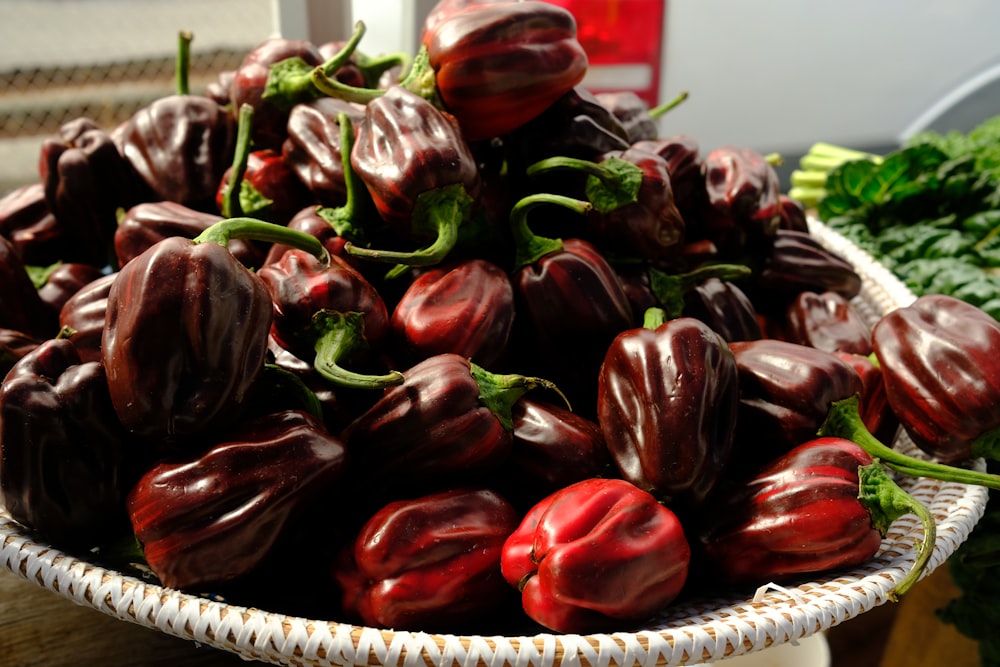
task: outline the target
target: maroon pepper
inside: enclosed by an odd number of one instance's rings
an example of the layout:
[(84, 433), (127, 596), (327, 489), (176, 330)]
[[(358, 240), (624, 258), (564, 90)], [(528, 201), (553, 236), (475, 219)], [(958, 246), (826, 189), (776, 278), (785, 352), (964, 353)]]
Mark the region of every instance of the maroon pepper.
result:
[(764, 336), (755, 307), (744, 291), (734, 281), (713, 277), (702, 282), (685, 292), (683, 314), (705, 322), (728, 342), (758, 340)]
[(537, 387), (552, 387), (546, 380), (518, 375), (496, 375), (455, 354), (441, 354), (427, 359), (404, 371), (405, 383), (388, 389), (376, 403), (347, 427), (342, 434), (363, 478), (361, 488), (433, 488), (460, 475), (464, 480), (490, 473), (510, 454), (512, 439), (511, 405), (528, 391)]
[(129, 534), (124, 498), (134, 479), (139, 452), (118, 419), (108, 393), (104, 370), (99, 361), (83, 362), (69, 339), (50, 338), (22, 357), (7, 374), (0, 388), (0, 498), (13, 519), (37, 531), (58, 548), (89, 549)]
[(878, 462), (857, 445), (843, 438), (813, 438), (794, 448), (727, 493), (720, 494), (698, 528), (698, 542), (716, 580), (730, 585), (761, 585), (771, 582), (785, 582), (802, 577), (860, 565), (874, 558), (891, 523), (904, 514), (913, 512), (920, 519), (924, 532), (913, 567), (892, 589), (891, 598), (903, 594), (919, 579), (932, 554), (936, 536), (935, 522), (928, 509), (892, 481)]
[(523, 607), (528, 616), (548, 629), (560, 633), (583, 633), (630, 629), (666, 608), (678, 595), (686, 582), (692, 553), (680, 521), (673, 512), (648, 493), (623, 480), (594, 478), (571, 484), (541, 501), (525, 518), (503, 546), (501, 566), (504, 577), (521, 592)]
[(306, 413), (300, 411), (282, 411), (250, 419), (235, 430), (226, 433), (195, 456), (165, 460), (146, 471), (127, 495), (127, 509), (136, 536), (143, 548), (147, 564), (165, 586), (187, 590), (237, 580), (259, 567), (310, 505), (324, 496), (343, 477), (346, 462), (344, 444)]
[(37, 291), (16, 248), (5, 238), (0, 235), (0, 327), (17, 330), (43, 339), (54, 336), (57, 332), (53, 313), (42, 300)]
[(469, 259), (430, 269), (414, 279), (395, 306), (389, 323), (395, 349), (411, 362), (443, 353), (454, 353), (470, 359), (488, 369), (504, 355), (514, 320), (514, 292), (507, 274), (497, 265), (482, 259)]
[(226, 246), (232, 236), (301, 244), (319, 255), (327, 254), (315, 238), (275, 225), (241, 217), (218, 222), (193, 240), (177, 237), (166, 238), (121, 268), (109, 292), (105, 327), (102, 339), (102, 354), (114, 406), (125, 426), (141, 437), (156, 440), (188, 437), (233, 424), (263, 367), (273, 309), (268, 291), (259, 278), (238, 262)]
[(872, 353), (871, 338), (871, 328), (846, 297), (830, 290), (823, 292), (802, 292), (792, 300), (786, 311), (782, 329), (786, 340), (820, 349), (829, 352), (843, 352), (865, 355)]
[(518, 514), (509, 502), (495, 492), (476, 488), (457, 488), (390, 503), (381, 508), (368, 519), (349, 548), (344, 565), (334, 572), (344, 591), (343, 609), (369, 626), (430, 631), (450, 631), (463, 628), (502, 607), (511, 592), (499, 569), (504, 540), (517, 528)]
[(739, 397), (739, 387), (736, 361), (725, 340), (705, 324), (693, 318), (663, 319), (663, 311), (651, 308), (644, 327), (626, 331), (618, 335), (608, 348), (598, 379), (598, 418), (610, 453), (622, 477), (660, 499), (680, 505), (700, 505), (721, 480), (733, 447)]
[(102, 357), (101, 344), (105, 324), (109, 292), (118, 273), (110, 273), (91, 282), (79, 290), (65, 302), (59, 312), (60, 335), (72, 341), (83, 362), (100, 361)]
[(953, 463), (982, 456), (996, 459), (1000, 433), (1000, 375), (995, 371), (1000, 339), (1000, 324), (992, 317), (975, 306), (946, 295), (923, 295), (911, 304), (884, 315), (874, 326), (872, 336), (874, 351), (885, 383), (890, 406), (915, 444), (930, 455), (946, 463)]
[(38, 294), (40, 298), (50, 310), (58, 316), (65, 302), (81, 289), (104, 275), (103, 270), (91, 264), (67, 262), (48, 267), (39, 281), (44, 281), (38, 287)]
[(39, 346), (42, 341), (32, 336), (16, 330), (0, 328), (0, 382), (17, 362), (21, 358)]
[(702, 159), (700, 153), (700, 144), (692, 136), (680, 134), (649, 140), (640, 140), (633, 144), (635, 148), (655, 153), (666, 160), (675, 201), (684, 216), (694, 205), (694, 194), (699, 188), (704, 189), (704, 182), (702, 174)]
[(0, 235), (8, 240), (17, 251), (25, 264), (36, 266), (46, 266), (61, 260), (66, 256), (66, 235), (46, 202), (43, 183), (38, 182), (16, 188), (0, 199)]
[(404, 377), (395, 371), (377, 375), (359, 373), (345, 368), (341, 363), (354, 360), (363, 353), (379, 346), (389, 333), (389, 315), (384, 302), (374, 287), (357, 271), (339, 256), (331, 255), (328, 262), (323, 262), (308, 252), (294, 249), (287, 251), (277, 262), (263, 266), (257, 274), (271, 296), (274, 314), (271, 330), (273, 339), (299, 357), (311, 362), (321, 375), (338, 386), (377, 389), (400, 384)]
[(791, 300), (801, 293), (807, 291), (820, 293), (832, 291), (850, 300), (860, 293), (862, 284), (861, 277), (849, 262), (839, 254), (825, 247), (810, 233), (778, 228), (773, 238), (771, 246), (762, 256), (763, 261), (751, 284), (751, 297), (760, 310), (783, 314)]

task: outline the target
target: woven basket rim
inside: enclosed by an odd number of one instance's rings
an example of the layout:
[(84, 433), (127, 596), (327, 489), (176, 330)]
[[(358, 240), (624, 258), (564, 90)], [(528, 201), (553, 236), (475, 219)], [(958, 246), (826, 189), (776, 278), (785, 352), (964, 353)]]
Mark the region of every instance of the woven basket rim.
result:
[[(326, 667), (333, 665), (541, 667), (568, 666), (618, 667), (703, 664), (801, 639), (853, 618), (889, 601), (891, 590), (913, 564), (923, 529), (916, 517), (907, 514), (893, 523), (874, 560), (849, 571), (785, 586), (763, 584), (755, 594), (692, 600), (666, 610), (640, 631), (582, 635), (561, 635), (543, 632), (521, 636), (440, 634), (370, 628), (329, 620), (310, 619), (232, 605), (154, 585), (132, 576), (110, 570), (55, 549), (13, 521), (0, 505), (0, 567), (83, 606), (91, 607), (119, 619), (270, 664)], [(924, 577), (941, 565), (966, 539), (983, 514), (988, 494), (984, 487), (905, 477), (899, 483), (929, 508), (937, 523), (937, 540)], [(851, 262), (862, 278), (863, 290), (854, 303), (869, 323), (891, 309), (909, 304), (916, 297), (892, 273), (841, 235), (812, 218), (809, 227), (822, 244)], [(903, 433), (896, 445), (910, 453), (921, 455)]]

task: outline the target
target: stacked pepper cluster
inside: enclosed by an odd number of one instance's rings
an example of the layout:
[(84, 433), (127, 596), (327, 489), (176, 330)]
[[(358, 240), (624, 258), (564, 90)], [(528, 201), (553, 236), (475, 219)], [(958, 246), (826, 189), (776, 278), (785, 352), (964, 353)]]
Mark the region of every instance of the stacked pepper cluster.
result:
[[(159, 99), (110, 132), (82, 118), (42, 145), (39, 180), (0, 199), (0, 353), (0, 497), (10, 516), (60, 548), (115, 563), (130, 542), (152, 577), (167, 586), (270, 609), (384, 627), (450, 632), (538, 625), (561, 633), (637, 628), (681, 597), (724, 587), (757, 586), (856, 565), (873, 558), (891, 521), (908, 511), (925, 522), (919, 562), (895, 590), (901, 594), (919, 577), (934, 544), (934, 520), (886, 471), (1000, 488), (1000, 478), (961, 466), (988, 451), (999, 425), (1000, 380), (988, 373), (1000, 326), (975, 306), (931, 295), (868, 326), (851, 305), (862, 283), (852, 266), (812, 237), (802, 207), (782, 194), (768, 158), (744, 147), (722, 147), (703, 155), (689, 135), (659, 136), (652, 111), (628, 94), (594, 96), (580, 86), (588, 63), (570, 13), (548, 3), (442, 1), (428, 17), (420, 53), (370, 57), (362, 52), (363, 25), (344, 43), (318, 45), (283, 38), (266, 41), (201, 96), (186, 90), (187, 35), (180, 35), (177, 94)], [(901, 425), (936, 463), (887, 448)]]

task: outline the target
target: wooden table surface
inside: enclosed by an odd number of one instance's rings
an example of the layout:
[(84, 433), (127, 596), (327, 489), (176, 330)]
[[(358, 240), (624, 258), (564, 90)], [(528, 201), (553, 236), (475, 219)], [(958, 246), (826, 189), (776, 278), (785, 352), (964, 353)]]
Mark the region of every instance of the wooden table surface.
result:
[[(238, 656), (115, 619), (93, 609), (78, 605), (4, 570), (0, 570), (0, 667), (228, 667), (265, 664), (245, 661)], [(832, 629), (827, 633), (834, 667), (980, 667), (976, 645), (936, 619), (933, 612), (957, 594), (943, 567), (916, 585), (900, 603), (884, 605)]]

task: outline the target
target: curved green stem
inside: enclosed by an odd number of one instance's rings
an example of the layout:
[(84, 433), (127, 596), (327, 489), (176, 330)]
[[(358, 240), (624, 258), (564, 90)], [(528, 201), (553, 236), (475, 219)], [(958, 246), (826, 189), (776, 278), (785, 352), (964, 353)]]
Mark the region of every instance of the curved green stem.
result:
[(319, 239), (309, 234), (280, 225), (245, 217), (223, 219), (213, 224), (191, 241), (194, 243), (212, 242), (227, 248), (230, 241), (236, 239), (253, 240), (287, 245), (293, 248), (303, 250), (313, 255), (326, 267), (330, 262), (330, 255)]
[(394, 67), (399, 66), (405, 73), (411, 65), (412, 59), (409, 54), (402, 52), (384, 54), (377, 56), (368, 56), (355, 51), (355, 63), (362, 73), (369, 87), (376, 88), (382, 75)]
[(360, 247), (350, 243), (344, 245), (344, 250), (349, 254), (381, 262), (388, 262), (409, 266), (430, 266), (438, 264), (448, 255), (455, 246), (459, 237), (459, 229), (466, 219), (474, 201), (461, 184), (453, 184), (448, 186), (425, 192), (418, 196), (412, 217), (411, 227), (414, 234), (420, 236), (432, 236), (435, 240), (429, 245), (414, 251), (392, 251)]
[(244, 215), (240, 201), (240, 194), (241, 186), (247, 167), (250, 152), (252, 128), (252, 123), (254, 111), (251, 105), (245, 103), (239, 108), (237, 134), (232, 165), (223, 200), (221, 213), (224, 218), (229, 218)]
[(683, 91), (674, 98), (649, 110), (648, 115), (654, 119), (658, 119), (665, 114), (675, 108), (688, 99), (689, 95), (688, 91)]
[(190, 47), (193, 40), (193, 34), (189, 31), (180, 31), (178, 37), (178, 46), (175, 63), (175, 91), (177, 95), (188, 95), (190, 92), (189, 75), (190, 65)]
[(340, 151), (344, 174), (346, 201), (344, 205), (336, 208), (328, 207), (321, 207), (317, 208), (317, 214), (332, 226), (338, 236), (356, 241), (362, 237), (362, 231), (353, 224), (360, 213), (361, 202), (366, 201), (367, 190), (355, 173), (350, 163), (350, 155), (353, 148), (355, 136), (353, 126), (348, 114), (341, 112), (338, 116), (340, 143)]
[(328, 310), (322, 310), (314, 315), (310, 331), (315, 337), (314, 347), (316, 354), (313, 365), (317, 372), (326, 379), (337, 386), (361, 389), (381, 389), (402, 384), (404, 380), (403, 374), (397, 371), (392, 371), (387, 374), (379, 375), (361, 374), (344, 368), (340, 363), (367, 348), (367, 342), (364, 336), (364, 314), (357, 312), (342, 313)]
[(588, 176), (585, 188), (586, 194), (594, 209), (602, 213), (609, 213), (624, 206), (637, 202), (644, 177), (642, 169), (636, 164), (615, 156), (608, 157), (600, 162), (593, 162), (581, 159), (562, 156), (556, 156), (541, 160), (529, 166), (525, 172), (529, 175), (537, 175), (559, 170), (567, 170), (578, 171)]
[(853, 441), (874, 458), (881, 460), (884, 465), (902, 474), (918, 477), (923, 477), (942, 481), (983, 486), (992, 489), (1000, 489), (1000, 476), (933, 462), (909, 456), (887, 446), (872, 435), (865, 426), (859, 411), (859, 397), (855, 395), (848, 398), (833, 402), (825, 421), (819, 430), (819, 435), (844, 438)]
[(552, 390), (558, 393), (568, 405), (568, 401), (555, 384), (550, 381), (541, 378), (512, 374), (498, 374), (492, 373), (475, 364), (470, 362), (470, 371), (480, 390), (479, 399), (491, 410), (507, 431), (513, 431), (512, 406), (528, 391), (538, 388), (544, 388)]
[(919, 580), (931, 557), (936, 539), (936, 522), (927, 507), (895, 483), (886, 473), (880, 462), (876, 460), (872, 464), (859, 467), (859, 499), (869, 512), (875, 526), (884, 537), (887, 533), (890, 525), (897, 519), (907, 513), (913, 513), (920, 521), (923, 528), (923, 537), (917, 548), (917, 556), (913, 565), (907, 574), (894, 587), (890, 593), (890, 598), (896, 600), (899, 595), (903, 595)]
[(698, 267), (689, 272), (678, 274), (669, 274), (654, 267), (648, 267), (647, 272), (650, 283), (650, 288), (654, 296), (666, 312), (669, 319), (673, 319), (681, 316), (685, 305), (685, 293), (694, 287), (712, 278), (716, 278), (726, 281), (742, 279), (751, 275), (752, 271), (749, 266), (734, 264), (707, 264)]
[(558, 205), (584, 215), (593, 207), (587, 202), (559, 195), (544, 193), (525, 196), (511, 207), (510, 222), (516, 248), (515, 252), (514, 271), (534, 263), (549, 254), (563, 250), (563, 243), (561, 239), (553, 239), (534, 235), (527, 223), (527, 214), (536, 207), (546, 204)]

